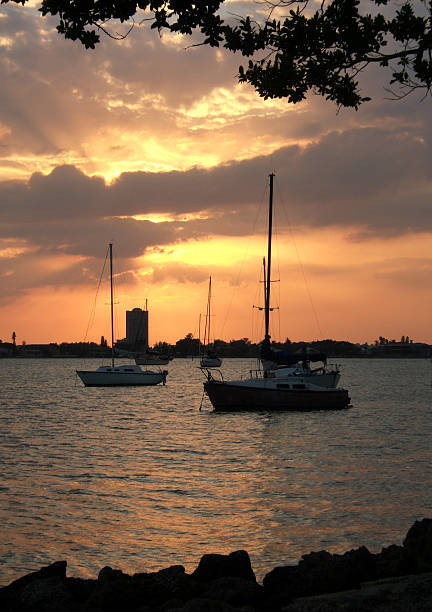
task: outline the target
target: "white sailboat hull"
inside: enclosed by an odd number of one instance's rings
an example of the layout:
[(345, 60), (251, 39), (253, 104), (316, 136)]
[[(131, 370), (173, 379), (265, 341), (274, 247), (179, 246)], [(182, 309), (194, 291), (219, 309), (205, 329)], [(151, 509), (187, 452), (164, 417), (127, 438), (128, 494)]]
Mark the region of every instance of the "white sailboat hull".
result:
[(318, 371), (305, 370), (299, 367), (286, 367), (288, 368), (281, 367), (271, 370), (266, 368), (263, 362), (263, 368), (267, 379), (276, 379), (278, 382), (295, 383), (300, 381), (310, 383), (316, 386), (326, 388), (336, 388), (340, 379), (340, 373), (339, 369), (325, 369), (323, 368)]
[(143, 370), (137, 366), (103, 366), (93, 371), (79, 370), (75, 371), (85, 386), (147, 386), (156, 385), (161, 383), (165, 384), (167, 374), (166, 370), (158, 372), (147, 370)]

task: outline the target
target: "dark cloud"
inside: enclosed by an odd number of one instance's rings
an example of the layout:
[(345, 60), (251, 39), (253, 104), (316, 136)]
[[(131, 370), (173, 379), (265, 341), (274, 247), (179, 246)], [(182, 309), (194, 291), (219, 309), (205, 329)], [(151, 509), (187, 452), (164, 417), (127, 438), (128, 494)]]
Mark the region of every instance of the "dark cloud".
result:
[[(38, 167), (38, 156), (68, 161), (47, 174), (34, 171), (29, 181), (0, 181), (0, 237), (20, 241), (31, 249), (18, 256), (0, 258), (3, 293), (15, 294), (35, 286), (92, 283), (97, 276), (106, 244), (113, 241), (123, 281), (134, 282), (138, 264), (135, 259), (155, 248), (168, 249), (179, 242), (217, 236), (243, 236), (264, 233), (268, 173), (275, 170), (278, 229), (339, 227), (355, 241), (432, 231), (432, 144), (431, 99), (420, 103), (417, 95), (398, 102), (386, 101), (381, 72), (374, 69), (362, 78), (365, 94), (372, 92), (376, 99), (356, 112), (337, 109), (319, 98), (311, 98), (306, 104), (270, 112), (268, 106), (247, 110), (252, 91), (247, 85), (238, 99), (238, 116), (222, 105), (214, 132), (204, 116), (188, 118), (190, 129), (182, 126), (183, 113), (217, 88), (232, 90), (240, 58), (221, 50), (203, 48), (185, 49), (190, 40), (177, 45), (147, 28), (135, 28), (123, 44), (105, 37), (96, 51), (86, 51), (78, 44), (63, 40), (53, 29), (54, 19), (36, 19), (34, 10), (8, 4), (1, 8), (0, 37), (11, 41), (0, 49), (0, 161), (3, 168)], [(194, 146), (204, 146), (210, 153), (218, 141), (229, 143), (230, 162), (207, 169), (198, 166), (187, 171), (155, 172), (125, 172), (111, 183), (85, 173), (97, 168), (98, 154), (126, 162), (134, 152), (133, 136), (187, 156)], [(185, 282), (201, 282), (208, 271), (181, 264), (170, 264), (154, 268), (152, 282), (174, 279)], [(429, 270), (426, 263), (414, 274), (414, 263), (382, 269), (382, 279), (425, 279)], [(132, 215), (170, 215), (175, 221), (159, 223), (131, 219)], [(227, 6), (234, 14), (257, 7), (255, 3), (231, 3)], [(94, 153), (87, 143), (96, 133), (100, 151)], [(150, 151), (134, 168), (152, 164)], [(58, 258), (58, 268), (43, 265), (47, 258)], [(66, 282), (60, 260), (69, 256)], [(190, 139), (185, 146), (183, 138), (188, 129)], [(235, 162), (236, 156), (249, 158)]]
[(89, 279), (86, 267), (81, 261), (66, 261), (61, 258), (47, 266), (47, 256), (42, 252), (32, 251), (20, 256), (0, 258), (0, 277), (2, 281), (2, 294), (0, 298), (0, 303), (5, 304), (32, 289), (40, 287), (49, 287), (58, 288), (66, 286), (76, 286), (91, 283), (96, 287), (96, 282), (94, 278)]
[(209, 278), (209, 271), (200, 267), (178, 263), (170, 263), (163, 266), (156, 266), (153, 268), (152, 279), (152, 283), (160, 283), (166, 281), (172, 281), (180, 283), (201, 283)]
[[(108, 186), (102, 178), (89, 177), (72, 166), (59, 167), (47, 176), (35, 173), (28, 182), (0, 182), (0, 213), (2, 237), (43, 237), (46, 242), (82, 245), (81, 254), (86, 254), (99, 239), (111, 232), (130, 237), (128, 250), (138, 255), (149, 245), (166, 244), (181, 240), (212, 235), (243, 235), (250, 232), (257, 205), (266, 201), (265, 187), (269, 170), (276, 170), (276, 195), (284, 204), (279, 219), (280, 226), (324, 227), (335, 226), (358, 229), (358, 236), (372, 234), (394, 235), (432, 229), (432, 216), (429, 204), (432, 194), (431, 168), (427, 141), (422, 137), (418, 126), (404, 132), (392, 127), (388, 129), (359, 128), (327, 134), (319, 141), (302, 148), (295, 146), (282, 148), (271, 155), (233, 163), (206, 170), (197, 168), (184, 172), (149, 173), (128, 171)], [(112, 217), (159, 214), (178, 216), (203, 213), (208, 219), (157, 224), (139, 223), (130, 219), (119, 220)]]
[[(169, 105), (190, 105), (203, 95), (210, 93), (216, 87), (231, 87), (235, 82), (239, 61), (237, 57), (224, 51), (219, 52), (213, 48), (205, 47), (190, 47), (193, 41), (187, 38), (176, 44), (168, 44), (168, 35), (163, 33), (160, 39), (156, 32), (148, 33), (136, 27), (130, 34), (126, 44), (114, 45), (105, 41), (103, 43), (106, 67), (112, 77), (128, 83), (132, 92), (144, 91), (155, 96), (162, 96)], [(106, 58), (107, 49), (109, 54), (108, 62)]]
[(12, 237), (16, 239), (24, 239), (27, 244), (44, 251), (45, 255), (63, 253), (88, 257), (95, 257), (100, 256), (102, 246), (112, 242), (116, 243), (119, 256), (131, 259), (141, 256), (149, 247), (166, 244), (174, 244), (183, 240), (199, 237), (204, 234), (197, 229), (192, 229), (186, 233), (182, 231), (183, 223), (153, 223), (149, 221), (137, 221), (133, 219), (120, 219), (114, 218), (89, 220), (77, 218), (73, 220), (41, 222), (37, 221), (30, 223), (0, 225), (1, 238)]
[(392, 260), (383, 262), (380, 266), (380, 269), (375, 271), (374, 277), (379, 280), (389, 282), (397, 286), (402, 287), (408, 290), (413, 289), (429, 292), (430, 282), (432, 271), (432, 258), (426, 258), (412, 257), (410, 258), (396, 258)]

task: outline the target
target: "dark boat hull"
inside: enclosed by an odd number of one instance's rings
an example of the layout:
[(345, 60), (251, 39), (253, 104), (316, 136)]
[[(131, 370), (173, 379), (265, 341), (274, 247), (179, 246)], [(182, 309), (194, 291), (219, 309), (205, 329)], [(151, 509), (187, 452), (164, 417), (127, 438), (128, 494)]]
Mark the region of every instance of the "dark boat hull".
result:
[(300, 390), (286, 389), (279, 389), (268, 387), (247, 386), (211, 380), (204, 383), (204, 388), (215, 410), (257, 410), (280, 411), (336, 410), (347, 408), (350, 404), (350, 398), (346, 389), (330, 389), (314, 390), (304, 389)]

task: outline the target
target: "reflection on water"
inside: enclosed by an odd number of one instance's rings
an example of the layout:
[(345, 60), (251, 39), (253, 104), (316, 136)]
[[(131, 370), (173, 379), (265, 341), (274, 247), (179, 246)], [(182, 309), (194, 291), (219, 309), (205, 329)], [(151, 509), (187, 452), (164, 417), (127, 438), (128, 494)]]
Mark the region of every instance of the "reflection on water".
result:
[[(140, 388), (85, 388), (75, 376), (77, 360), (5, 360), (0, 361), (1, 406), (0, 415), (1, 503), (0, 584), (4, 584), (40, 566), (61, 559), (68, 560), (68, 575), (95, 577), (105, 564), (133, 573), (182, 564), (192, 572), (203, 553), (247, 549), (258, 578), (277, 565), (297, 562), (302, 553), (324, 549), (340, 553), (365, 543), (374, 552), (391, 543), (399, 543), (413, 521), (432, 514), (432, 466), (430, 450), (431, 364), (425, 360), (342, 360), (344, 384), (350, 391), (354, 408), (342, 412), (213, 414), (207, 401), (200, 413), (203, 377), (195, 360), (176, 360), (170, 363), (167, 386)], [(252, 360), (225, 360), (223, 370), (226, 377), (235, 376), (255, 366)]]

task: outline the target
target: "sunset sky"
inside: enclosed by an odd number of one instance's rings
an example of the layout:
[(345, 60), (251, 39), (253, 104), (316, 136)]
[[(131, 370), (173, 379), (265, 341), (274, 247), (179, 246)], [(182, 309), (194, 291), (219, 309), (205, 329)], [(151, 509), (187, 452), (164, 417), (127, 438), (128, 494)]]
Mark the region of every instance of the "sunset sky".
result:
[[(96, 292), (108, 243), (114, 243), (117, 337), (125, 337), (125, 310), (149, 304), (150, 342), (173, 342), (190, 332), (198, 336), (199, 313), (205, 313), (209, 275), (213, 285), (214, 336), (227, 340), (247, 337), (256, 342), (262, 338), (262, 316), (252, 305), (260, 305), (269, 172), (275, 172), (275, 233), (273, 305), (272, 339), (311, 340), (326, 338), (372, 343), (379, 335), (398, 340), (403, 335), (432, 344), (432, 100), (419, 91), (400, 101), (389, 100), (385, 75), (374, 69), (362, 77), (363, 93), (374, 98), (358, 110), (341, 110), (317, 96), (295, 106), (283, 100), (262, 100), (249, 85), (238, 85), (236, 76), (242, 57), (217, 49), (190, 46), (191, 40), (136, 26), (123, 42), (104, 37), (94, 52), (56, 34), (54, 18), (42, 18), (34, 7), (9, 4), (0, 6), (0, 339), (10, 341), (15, 330), (18, 344), (92, 340), (109, 335), (107, 295), (102, 286), (96, 301)], [(228, 2), (224, 9), (239, 15), (261, 10), (254, 2)], [(112, 23), (113, 32), (125, 27)]]

